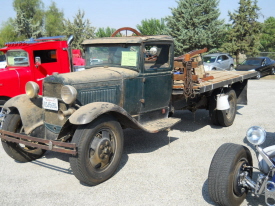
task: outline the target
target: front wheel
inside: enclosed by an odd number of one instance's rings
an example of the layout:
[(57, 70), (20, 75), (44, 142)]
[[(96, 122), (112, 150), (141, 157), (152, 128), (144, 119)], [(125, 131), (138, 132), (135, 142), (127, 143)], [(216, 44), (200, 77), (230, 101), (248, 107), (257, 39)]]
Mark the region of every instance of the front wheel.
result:
[(258, 81), (261, 77), (261, 73), (259, 72), (257, 72), (256, 79), (258, 79)]
[(244, 146), (231, 143), (227, 143), (220, 146), (216, 152), (213, 158), (209, 169), (208, 178), (208, 191), (211, 199), (220, 205), (227, 206), (236, 206), (241, 204), (245, 198), (248, 191), (247, 188), (243, 187), (240, 183), (242, 173), (247, 172), (249, 177), (252, 178), (252, 167), (247, 166), (253, 166), (251, 154), (248, 148)]
[(237, 99), (235, 91), (232, 89), (230, 89), (224, 94), (228, 95), (229, 109), (225, 110), (217, 110), (217, 115), (218, 121), (221, 126), (227, 127), (232, 125), (234, 121), (236, 115), (237, 107)]
[(270, 73), (270, 75), (275, 75), (275, 68), (273, 67), (272, 66)]
[(70, 156), (70, 164), (73, 172), (77, 179), (78, 179), (82, 182), (92, 186), (99, 184), (110, 178), (115, 172), (118, 167), (122, 155), (123, 147), (123, 133), (122, 129), (120, 125), (115, 119), (108, 115), (104, 115), (96, 120), (86, 125), (79, 126), (74, 135), (71, 143), (76, 143), (78, 150), (77, 156)]
[[(42, 149), (26, 146), (22, 144), (11, 142), (7, 142), (9, 141), (2, 140), (2, 145), (6, 153), (11, 157), (16, 160), (20, 162), (29, 162), (37, 159), (43, 156), (46, 151)], [(6, 117), (2, 128), (4, 130), (16, 133), (24, 133), (24, 130), (20, 116), (16, 110), (12, 110)]]

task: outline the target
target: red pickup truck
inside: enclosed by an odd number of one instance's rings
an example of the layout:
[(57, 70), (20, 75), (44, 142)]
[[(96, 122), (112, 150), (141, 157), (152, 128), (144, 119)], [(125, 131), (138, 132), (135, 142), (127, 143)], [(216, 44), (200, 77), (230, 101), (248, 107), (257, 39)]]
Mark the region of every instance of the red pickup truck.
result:
[(57, 37), (45, 37), (22, 42), (10, 42), (5, 44), (5, 47), (0, 49), (0, 51), (4, 52), (6, 57), (7, 65), (4, 69), (0, 69), (0, 108), (9, 98), (25, 93), (25, 84), (29, 81), (37, 82), (40, 87), (42, 86), (42, 81), (46, 76), (51, 75), (56, 72), (61, 73), (65, 73), (74, 71), (76, 65), (81, 66), (85, 64), (84, 58), (82, 59), (80, 50), (71, 50), (70, 44), (73, 39), (72, 35), (67, 41), (62, 39), (62, 35)]

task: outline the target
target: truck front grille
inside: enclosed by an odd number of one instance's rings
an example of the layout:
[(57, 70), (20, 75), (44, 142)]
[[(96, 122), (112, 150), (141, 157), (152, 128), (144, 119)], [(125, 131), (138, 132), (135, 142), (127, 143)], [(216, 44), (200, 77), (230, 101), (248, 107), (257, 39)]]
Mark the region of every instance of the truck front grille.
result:
[(43, 96), (50, 97), (55, 97), (60, 99), (61, 97), (61, 89), (63, 85), (63, 84), (46, 83), (45, 83), (44, 82), (43, 91)]
[(116, 93), (117, 89), (115, 88), (109, 88), (107, 89), (102, 89), (87, 91), (81, 91), (80, 94), (81, 101), (82, 105), (84, 105), (93, 102), (104, 102), (117, 103), (117, 95)]

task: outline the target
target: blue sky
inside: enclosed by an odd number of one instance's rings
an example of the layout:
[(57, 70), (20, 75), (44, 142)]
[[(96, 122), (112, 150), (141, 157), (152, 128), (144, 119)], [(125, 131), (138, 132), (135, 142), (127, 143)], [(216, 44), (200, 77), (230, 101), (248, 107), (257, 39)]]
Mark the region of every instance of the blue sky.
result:
[[(171, 15), (171, 8), (177, 7), (177, 3), (176, 0), (65, 0), (55, 0), (57, 7), (63, 11), (66, 18), (73, 19), (78, 10), (79, 9), (85, 11), (85, 19), (89, 19), (93, 26), (97, 28), (100, 27), (106, 27), (108, 26), (116, 29), (127, 26), (135, 28), (137, 24), (140, 24), (141, 20), (146, 19), (155, 18), (159, 19)], [(274, 9), (275, 11), (275, 0), (258, 0), (258, 5), (261, 9), (261, 14), (263, 15), (259, 20), (262, 22), (270, 16), (275, 16)], [(234, 12), (234, 10), (238, 9), (239, 4), (239, 0), (220, 0), (219, 8), (221, 13), (220, 18), (228, 21), (228, 11)], [(13, 0), (0, 0), (0, 24), (7, 20), (10, 17), (16, 17), (12, 5)], [(52, 0), (42, 0), (44, 3), (46, 8), (51, 4)]]

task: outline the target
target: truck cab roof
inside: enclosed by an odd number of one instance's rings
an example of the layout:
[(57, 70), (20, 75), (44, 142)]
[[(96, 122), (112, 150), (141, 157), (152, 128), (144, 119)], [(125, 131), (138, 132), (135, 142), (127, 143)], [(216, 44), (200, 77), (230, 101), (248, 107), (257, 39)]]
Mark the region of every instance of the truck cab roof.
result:
[(165, 35), (158, 35), (154, 36), (137, 36), (119, 37), (108, 37), (102, 38), (88, 39), (83, 41), (82, 45), (93, 44), (102, 44), (119, 43), (129, 43), (138, 44), (147, 42), (158, 41), (164, 41), (173, 42), (173, 38), (171, 36)]

